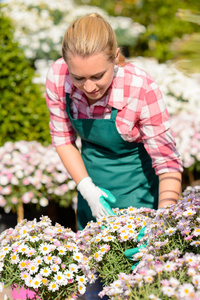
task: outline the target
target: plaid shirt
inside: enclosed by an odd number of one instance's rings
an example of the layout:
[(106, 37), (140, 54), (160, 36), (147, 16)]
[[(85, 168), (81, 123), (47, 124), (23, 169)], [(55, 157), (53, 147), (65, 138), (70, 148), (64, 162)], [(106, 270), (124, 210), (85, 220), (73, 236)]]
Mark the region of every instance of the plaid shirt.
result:
[(55, 147), (75, 142), (76, 138), (76, 134), (72, 127), (66, 112), (66, 93), (69, 93), (71, 97), (71, 111), (74, 119), (82, 118), (89, 119), (109, 119), (111, 114), (112, 107), (117, 108), (118, 112), (116, 118), (116, 128), (123, 139), (129, 142), (134, 142), (138, 143), (143, 142), (146, 149), (152, 159), (152, 164), (155, 169), (157, 175), (164, 173), (182, 171), (182, 163), (179, 157), (170, 129), (170, 125), (169, 116), (161, 93), (157, 85), (149, 74), (129, 63), (124, 67), (115, 67), (113, 81), (106, 95), (101, 99), (92, 105), (88, 105), (87, 100), (83, 92), (74, 87), (70, 78), (67, 65), (62, 58), (56, 61), (50, 68), (47, 75), (46, 88), (46, 99), (50, 114), (50, 123), (49, 123), (53, 146)]

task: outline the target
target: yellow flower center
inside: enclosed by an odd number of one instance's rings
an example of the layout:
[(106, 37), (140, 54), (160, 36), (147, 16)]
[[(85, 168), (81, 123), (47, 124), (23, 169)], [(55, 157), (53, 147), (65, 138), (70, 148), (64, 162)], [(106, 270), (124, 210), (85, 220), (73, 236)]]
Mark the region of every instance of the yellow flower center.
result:
[(25, 267), (25, 262), (22, 262), (21, 265), (21, 267)]

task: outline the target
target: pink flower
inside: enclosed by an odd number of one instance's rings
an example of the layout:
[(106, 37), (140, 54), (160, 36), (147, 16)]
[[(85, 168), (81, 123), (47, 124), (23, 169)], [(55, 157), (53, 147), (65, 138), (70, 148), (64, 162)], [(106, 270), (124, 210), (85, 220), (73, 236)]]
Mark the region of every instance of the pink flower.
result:
[(6, 201), (3, 196), (0, 195), (0, 207), (4, 207), (6, 205)]
[(158, 264), (154, 266), (154, 268), (157, 273), (161, 273), (163, 269), (163, 268), (162, 264)]
[(62, 244), (58, 241), (55, 241), (54, 244), (54, 245), (58, 247)]
[(22, 199), (23, 203), (25, 203), (26, 204), (31, 202), (31, 200), (34, 196), (33, 192), (29, 191), (30, 192), (27, 192), (22, 195)]
[(193, 235), (191, 235), (189, 236), (184, 238), (186, 241), (191, 240), (193, 237)]
[(160, 281), (162, 285), (163, 286), (168, 287), (166, 286), (170, 286), (170, 284), (168, 280), (166, 279)]
[(24, 178), (22, 182), (25, 186), (29, 185), (30, 184), (30, 180), (28, 178)]
[(11, 201), (13, 204), (17, 204), (18, 202), (18, 198), (14, 197), (13, 198), (12, 196)]

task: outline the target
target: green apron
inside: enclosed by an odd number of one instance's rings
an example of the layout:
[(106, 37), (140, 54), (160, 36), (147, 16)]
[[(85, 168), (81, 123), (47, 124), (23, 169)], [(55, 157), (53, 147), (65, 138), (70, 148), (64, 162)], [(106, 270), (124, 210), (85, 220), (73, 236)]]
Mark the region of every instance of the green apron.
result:
[[(70, 110), (70, 96), (66, 93), (67, 107), (67, 112), (73, 128), (80, 137), (82, 142), (81, 153), (82, 157), (88, 173), (95, 185), (109, 190), (117, 199), (116, 203), (110, 204), (112, 208), (125, 208), (132, 206), (137, 208), (144, 207), (157, 209), (158, 205), (158, 178), (152, 165), (152, 160), (144, 147), (143, 143), (137, 143), (124, 141), (117, 130), (115, 121), (118, 110), (112, 107), (111, 119), (73, 119)], [(88, 222), (92, 220), (96, 221), (92, 216), (91, 211), (87, 203), (78, 192), (78, 205), (77, 209), (78, 227), (80, 230), (84, 228)]]

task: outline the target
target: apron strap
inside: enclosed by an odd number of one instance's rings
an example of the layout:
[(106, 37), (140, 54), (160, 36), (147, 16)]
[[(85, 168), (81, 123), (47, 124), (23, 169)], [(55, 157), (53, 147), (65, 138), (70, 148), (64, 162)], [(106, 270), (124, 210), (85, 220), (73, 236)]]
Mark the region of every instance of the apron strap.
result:
[(118, 109), (117, 109), (113, 107), (112, 106), (111, 116), (110, 120), (111, 119), (115, 120), (116, 118), (116, 114), (117, 116)]

